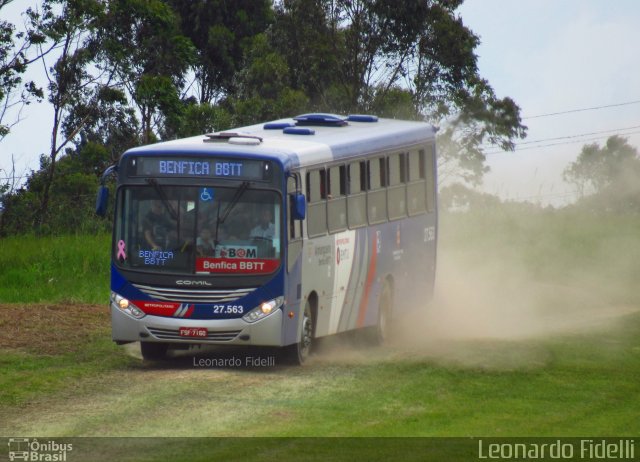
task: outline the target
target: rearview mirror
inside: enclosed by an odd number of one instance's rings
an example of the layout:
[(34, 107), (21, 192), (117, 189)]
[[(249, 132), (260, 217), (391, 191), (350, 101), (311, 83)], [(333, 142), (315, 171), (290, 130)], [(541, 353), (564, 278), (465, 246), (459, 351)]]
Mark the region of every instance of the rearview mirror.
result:
[(102, 185), (98, 188), (96, 203), (96, 208), (95, 210), (97, 215), (103, 217), (106, 215), (108, 206), (109, 190), (106, 186)]
[(306, 216), (306, 199), (304, 195), (305, 194), (298, 193), (292, 194), (293, 204), (293, 209), (292, 213), (294, 219), (299, 220), (304, 220)]

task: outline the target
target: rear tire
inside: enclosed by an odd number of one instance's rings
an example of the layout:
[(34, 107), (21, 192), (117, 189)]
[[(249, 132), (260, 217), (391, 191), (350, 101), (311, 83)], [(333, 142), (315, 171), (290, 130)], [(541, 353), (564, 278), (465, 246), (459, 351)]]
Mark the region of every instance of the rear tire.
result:
[(393, 297), (392, 294), (392, 290), (389, 284), (385, 282), (379, 300), (378, 321), (373, 334), (373, 342), (377, 345), (383, 345), (388, 343), (391, 335), (392, 326), (391, 317), (391, 310)]
[(307, 360), (311, 353), (313, 344), (313, 334), (314, 330), (313, 319), (309, 302), (306, 302), (303, 314), (302, 325), (300, 339), (297, 343), (284, 347), (285, 357), (288, 363), (294, 365), (303, 365)]
[(141, 349), (141, 353), (144, 360), (155, 361), (159, 361), (166, 360), (167, 356), (168, 344), (164, 343), (145, 342), (141, 342), (140, 345)]

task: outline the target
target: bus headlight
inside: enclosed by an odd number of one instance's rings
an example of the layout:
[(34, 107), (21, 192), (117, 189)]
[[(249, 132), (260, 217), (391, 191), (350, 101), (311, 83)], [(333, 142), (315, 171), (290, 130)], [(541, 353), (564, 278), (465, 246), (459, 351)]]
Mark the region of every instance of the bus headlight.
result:
[(280, 296), (275, 299), (264, 302), (243, 316), (243, 320), (249, 323), (252, 323), (264, 318), (272, 313), (281, 307), (284, 301), (284, 297)]
[(129, 315), (137, 319), (139, 319), (145, 316), (145, 313), (137, 307), (127, 299), (112, 291), (111, 296), (111, 300), (120, 310)]

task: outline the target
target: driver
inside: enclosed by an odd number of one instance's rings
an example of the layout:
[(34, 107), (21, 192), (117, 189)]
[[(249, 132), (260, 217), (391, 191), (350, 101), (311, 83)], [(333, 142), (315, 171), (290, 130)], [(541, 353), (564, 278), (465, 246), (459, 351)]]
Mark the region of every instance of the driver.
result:
[(272, 212), (270, 208), (265, 207), (262, 211), (260, 215), (260, 221), (258, 225), (251, 230), (250, 234), (250, 238), (264, 238), (273, 239), (275, 232), (274, 224), (272, 222)]
[(176, 224), (167, 214), (166, 208), (161, 201), (156, 200), (152, 202), (150, 210), (145, 216), (143, 222), (144, 236), (146, 241), (153, 250), (158, 250), (163, 248), (177, 237), (176, 228)]

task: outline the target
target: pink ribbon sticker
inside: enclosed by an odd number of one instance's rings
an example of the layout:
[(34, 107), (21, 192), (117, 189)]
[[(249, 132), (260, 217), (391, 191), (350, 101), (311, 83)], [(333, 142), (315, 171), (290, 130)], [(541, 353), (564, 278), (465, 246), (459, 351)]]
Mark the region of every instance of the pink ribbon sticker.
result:
[(124, 241), (123, 240), (119, 240), (118, 245), (118, 250), (117, 259), (123, 258), (121, 259), (126, 260), (127, 257), (126, 256), (125, 249), (126, 245)]

